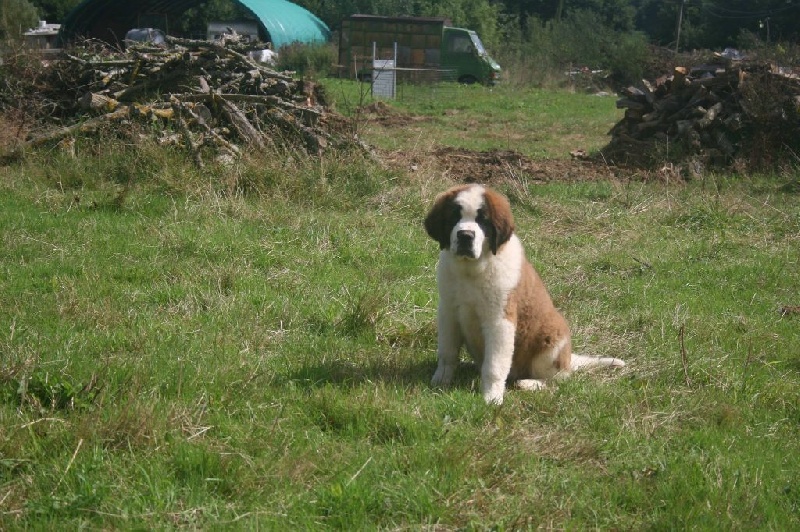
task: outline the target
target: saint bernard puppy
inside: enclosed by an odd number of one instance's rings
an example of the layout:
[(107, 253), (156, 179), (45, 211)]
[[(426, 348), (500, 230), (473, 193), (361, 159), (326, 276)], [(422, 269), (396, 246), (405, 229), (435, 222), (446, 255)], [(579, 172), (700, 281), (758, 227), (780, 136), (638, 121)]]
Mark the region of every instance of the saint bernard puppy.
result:
[(583, 356), (573, 353), (568, 325), (553, 303), (544, 284), (525, 256), (522, 244), (514, 231), (514, 223), (508, 200), (497, 192), (479, 185), (470, 184), (453, 187), (438, 196), (424, 222), (428, 235), (439, 243), (441, 250), (437, 267), (437, 280), (439, 293), (438, 316), (438, 365), (432, 379), (432, 385), (447, 385), (452, 381), (461, 346), (465, 347), (480, 368), (482, 394), (487, 403), (502, 404), (507, 380), (524, 389), (539, 389), (550, 379), (569, 375), (575, 369), (594, 366), (622, 367), (625, 363), (620, 359)]

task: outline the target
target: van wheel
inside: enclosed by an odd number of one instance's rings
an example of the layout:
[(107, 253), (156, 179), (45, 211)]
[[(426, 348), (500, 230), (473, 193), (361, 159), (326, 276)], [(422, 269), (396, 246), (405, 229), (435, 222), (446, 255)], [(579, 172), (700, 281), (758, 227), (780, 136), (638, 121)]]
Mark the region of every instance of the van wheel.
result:
[(475, 77), (470, 75), (466, 75), (458, 79), (459, 83), (467, 85), (471, 85), (477, 83), (478, 81)]

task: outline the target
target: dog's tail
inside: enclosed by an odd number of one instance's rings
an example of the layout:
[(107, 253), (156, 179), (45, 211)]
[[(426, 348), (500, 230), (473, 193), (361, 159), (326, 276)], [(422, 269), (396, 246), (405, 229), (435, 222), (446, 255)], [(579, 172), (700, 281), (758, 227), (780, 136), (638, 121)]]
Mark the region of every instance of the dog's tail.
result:
[(571, 357), (571, 371), (600, 367), (606, 367), (619, 368), (625, 366), (625, 362), (621, 359), (608, 357), (599, 357), (583, 355), (573, 353)]

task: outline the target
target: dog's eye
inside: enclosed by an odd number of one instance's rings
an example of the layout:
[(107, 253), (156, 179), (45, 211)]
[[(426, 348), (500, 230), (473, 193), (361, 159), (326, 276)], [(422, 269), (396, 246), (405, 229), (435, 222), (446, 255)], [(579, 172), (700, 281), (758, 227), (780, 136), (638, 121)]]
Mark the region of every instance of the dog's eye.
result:
[(484, 209), (479, 209), (477, 213), (476, 221), (478, 222), (482, 222), (486, 221), (486, 217)]

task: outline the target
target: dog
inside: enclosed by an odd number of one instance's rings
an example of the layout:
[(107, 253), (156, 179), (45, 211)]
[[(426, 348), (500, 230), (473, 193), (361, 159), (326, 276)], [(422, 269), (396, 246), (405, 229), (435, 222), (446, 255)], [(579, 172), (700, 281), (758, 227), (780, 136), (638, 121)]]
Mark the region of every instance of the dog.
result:
[(440, 244), (440, 253), (436, 271), (439, 299), (437, 316), (438, 332), (438, 363), (431, 385), (447, 385), (452, 382), (461, 346), (465, 347), (480, 369), (482, 396), (488, 404), (502, 404), (507, 381), (522, 389), (540, 389), (553, 379), (566, 377), (575, 369), (593, 367), (621, 367), (626, 364), (620, 359), (579, 355), (572, 352), (570, 331), (566, 320), (555, 307), (543, 282), (526, 257), (520, 240), (517, 235), (509, 201), (495, 190), (476, 184), (454, 186), (437, 196), (423, 223), (427, 234)]

